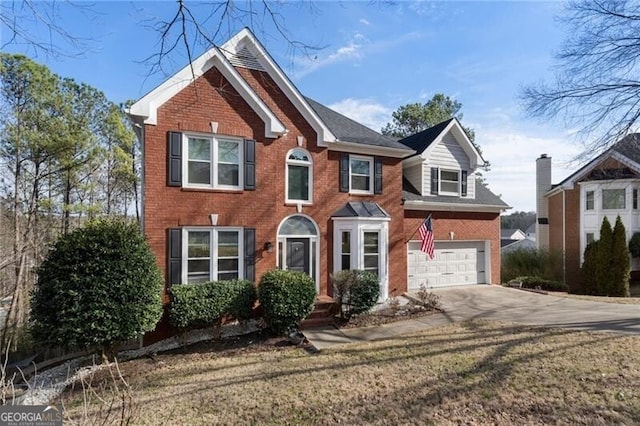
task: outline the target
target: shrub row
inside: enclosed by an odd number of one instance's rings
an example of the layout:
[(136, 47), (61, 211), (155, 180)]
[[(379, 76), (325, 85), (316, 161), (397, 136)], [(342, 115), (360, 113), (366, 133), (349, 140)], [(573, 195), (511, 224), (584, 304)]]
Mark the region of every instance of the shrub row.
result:
[(182, 328), (194, 326), (204, 326), (219, 322), (222, 318), (229, 316), (242, 320), (250, 318), (252, 314), (252, 309), (256, 300), (256, 292), (252, 282), (245, 280), (231, 280), (194, 284), (174, 285), (170, 291), (171, 301), (169, 311), (171, 325)]
[(502, 255), (501, 266), (501, 282), (507, 282), (517, 277), (528, 276), (540, 277), (552, 281), (563, 281), (563, 253), (559, 251), (551, 251), (543, 249), (517, 249)]
[(539, 289), (549, 291), (568, 291), (568, 286), (562, 282), (549, 280), (542, 278), (534, 276), (524, 276), (515, 278), (515, 280), (521, 282), (523, 288), (535, 289)]
[(331, 277), (334, 291), (334, 298), (340, 307), (340, 313), (341, 317), (348, 319), (355, 315), (369, 311), (373, 307), (380, 297), (380, 290), (378, 277), (371, 272), (359, 270), (345, 270), (334, 273)]

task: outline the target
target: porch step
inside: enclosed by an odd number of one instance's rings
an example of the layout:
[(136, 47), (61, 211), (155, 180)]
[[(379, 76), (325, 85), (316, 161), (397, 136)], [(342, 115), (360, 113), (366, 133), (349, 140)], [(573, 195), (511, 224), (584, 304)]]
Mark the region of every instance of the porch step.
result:
[(302, 329), (307, 329), (330, 325), (334, 323), (334, 315), (338, 312), (338, 308), (334, 300), (328, 296), (319, 296), (314, 305), (314, 309), (307, 318), (301, 322), (300, 327)]

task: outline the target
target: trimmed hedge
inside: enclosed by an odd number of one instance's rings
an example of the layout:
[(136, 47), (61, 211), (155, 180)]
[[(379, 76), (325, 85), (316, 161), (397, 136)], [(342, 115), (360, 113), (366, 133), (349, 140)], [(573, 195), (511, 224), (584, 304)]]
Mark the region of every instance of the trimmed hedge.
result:
[(334, 296), (340, 307), (342, 317), (348, 319), (352, 316), (356, 315), (369, 311), (376, 303), (380, 296), (379, 278), (371, 272), (359, 270), (343, 270), (332, 275), (332, 281), (334, 292)]
[(53, 347), (58, 346), (71, 349), (101, 347), (104, 355), (116, 343), (137, 337), (148, 331), (153, 330), (162, 314), (162, 277), (154, 256), (137, 224), (116, 220), (103, 220), (92, 222), (60, 238), (55, 244), (38, 270), (38, 280), (31, 297), (31, 332), (35, 341)]
[(195, 284), (174, 285), (170, 290), (170, 299), (169, 314), (171, 324), (177, 327), (184, 328), (194, 326), (204, 326), (216, 323), (226, 316), (231, 316), (239, 320), (249, 319), (252, 315), (252, 309), (256, 300), (256, 293), (254, 285), (248, 280), (230, 280)]
[(275, 333), (283, 335), (297, 328), (300, 322), (312, 312), (316, 296), (315, 283), (308, 275), (301, 272), (282, 270), (271, 270), (263, 275), (258, 286), (258, 298), (263, 308), (266, 322)]

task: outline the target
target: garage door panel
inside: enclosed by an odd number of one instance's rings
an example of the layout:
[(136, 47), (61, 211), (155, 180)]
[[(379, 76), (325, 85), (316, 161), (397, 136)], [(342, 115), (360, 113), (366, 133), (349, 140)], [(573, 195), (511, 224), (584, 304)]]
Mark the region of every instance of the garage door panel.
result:
[(434, 259), (429, 259), (424, 253), (419, 250), (420, 246), (419, 242), (410, 242), (408, 249), (408, 290), (418, 290), (422, 284), (428, 287), (437, 287), (485, 283), (485, 242), (479, 241), (472, 242), (466, 241), (446, 242), (435, 242), (435, 248)]

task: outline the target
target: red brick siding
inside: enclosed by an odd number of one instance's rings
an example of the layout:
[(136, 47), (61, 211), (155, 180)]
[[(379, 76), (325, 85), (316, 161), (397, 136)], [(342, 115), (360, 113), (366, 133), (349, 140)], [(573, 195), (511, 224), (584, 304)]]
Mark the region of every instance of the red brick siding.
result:
[[(266, 73), (239, 69), (242, 75), (289, 130), (288, 134), (278, 139), (264, 139), (264, 123), (216, 69), (212, 69), (159, 108), (157, 126), (145, 125), (145, 231), (161, 268), (166, 271), (167, 229), (182, 226), (210, 224), (209, 214), (219, 214), (218, 226), (256, 227), (256, 280), (266, 271), (276, 267), (276, 249), (271, 253), (261, 250), (267, 240), (276, 245), (277, 229), (284, 217), (296, 214), (296, 207), (284, 203), (285, 154), (297, 145), (297, 136), (305, 136), (303, 147), (311, 153), (313, 160), (313, 206), (303, 206), (302, 214), (312, 217), (320, 229), (320, 294), (330, 294), (329, 275), (332, 271), (332, 227), (330, 216), (348, 201), (376, 201), (392, 216), (389, 226), (389, 260), (390, 294), (398, 294), (406, 289), (406, 255), (403, 239), (403, 209), (401, 203), (402, 164), (400, 159), (385, 158), (383, 170), (384, 194), (372, 196), (355, 196), (338, 192), (339, 154), (317, 146), (315, 132)], [(256, 191), (235, 191), (191, 190), (167, 186), (167, 132), (171, 130), (210, 132), (210, 121), (219, 122), (218, 133), (222, 134), (255, 139), (257, 166), (256, 177), (257, 187)]]
[[(500, 284), (500, 267), (501, 263), (500, 250), (500, 220), (499, 213), (457, 212), (447, 211), (449, 212), (432, 212), (432, 222), (435, 240), (450, 240), (450, 230), (455, 233), (454, 241), (475, 240), (490, 240), (491, 277), (486, 277), (491, 284)], [(417, 233), (411, 237), (427, 216), (429, 212), (419, 211), (405, 211), (404, 241), (410, 238), (414, 240), (418, 239)], [(404, 255), (406, 257), (407, 248), (405, 244)]]

